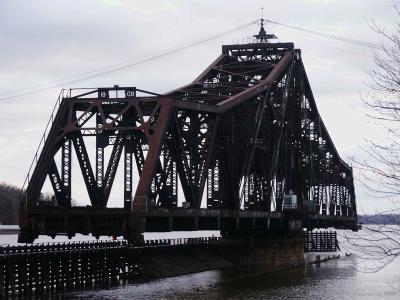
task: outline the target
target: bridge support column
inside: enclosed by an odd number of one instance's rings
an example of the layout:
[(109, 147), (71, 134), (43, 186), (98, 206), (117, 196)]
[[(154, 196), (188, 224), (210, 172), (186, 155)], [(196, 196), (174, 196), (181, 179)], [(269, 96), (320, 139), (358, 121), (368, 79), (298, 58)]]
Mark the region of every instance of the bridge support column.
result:
[(253, 236), (250, 236), (242, 240), (240, 249), (222, 248), (224, 257), (238, 266), (243, 267), (254, 267), (261, 272), (269, 272), (292, 268), (301, 266), (305, 264), (304, 255), (304, 237), (300, 234), (289, 238), (279, 239), (273, 239), (257, 238)]

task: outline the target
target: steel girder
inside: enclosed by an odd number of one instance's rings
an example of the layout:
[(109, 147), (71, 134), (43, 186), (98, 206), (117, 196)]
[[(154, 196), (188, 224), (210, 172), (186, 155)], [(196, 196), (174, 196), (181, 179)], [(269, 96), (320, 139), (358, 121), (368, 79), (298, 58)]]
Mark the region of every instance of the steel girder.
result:
[[(135, 88), (103, 88), (63, 98), (25, 194), (25, 201), (21, 211), (21, 227), (37, 234), (61, 231), (46, 227), (46, 218), (41, 215), (40, 193), (46, 177), (50, 179), (58, 207), (73, 213), (71, 205), (71, 154), (74, 147), (93, 210), (107, 211), (107, 204), (121, 157), (123, 157), (124, 187), (123, 207), (128, 214), (117, 213), (118, 217), (124, 216), (123, 229), (92, 230), (98, 233), (111, 232), (127, 234), (146, 231), (146, 216), (156, 217), (159, 208), (173, 210), (178, 206), (178, 181), (182, 190), (188, 218), (194, 217), (195, 228), (204, 209), (226, 211), (227, 215), (239, 217), (245, 211), (271, 213), (281, 217), (283, 196), (292, 193), (296, 195), (304, 221), (330, 218), (336, 221), (335, 226), (354, 227), (356, 223), (356, 209), (352, 170), (340, 157), (319, 114), (301, 58), (300, 50), (296, 50), (291, 43), (260, 43), (223, 46), (223, 53), (203, 72), (192, 83), (163, 95), (148, 92), (142, 97)], [(93, 171), (85, 141), (95, 136), (95, 169)], [(139, 176), (137, 187), (133, 187), (134, 158)], [(61, 153), (61, 177), (54, 159), (57, 152)], [(311, 227), (326, 226), (328, 222), (310, 221)], [(104, 149), (112, 145), (111, 154), (107, 162)], [(171, 230), (170, 218), (164, 231)], [(61, 229), (76, 232), (75, 227)], [(45, 209), (47, 214), (57, 208)], [(216, 226), (222, 226), (219, 218)]]

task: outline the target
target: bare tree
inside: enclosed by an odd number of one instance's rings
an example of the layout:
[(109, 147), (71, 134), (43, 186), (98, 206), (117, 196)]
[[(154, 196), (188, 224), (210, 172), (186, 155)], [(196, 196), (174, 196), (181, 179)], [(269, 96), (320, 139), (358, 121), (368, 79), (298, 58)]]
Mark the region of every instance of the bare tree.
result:
[[(371, 118), (380, 122), (386, 129), (386, 143), (380, 144), (373, 141), (369, 141), (369, 146), (363, 150), (368, 154), (369, 159), (365, 161), (355, 161), (357, 167), (362, 170), (362, 182), (368, 190), (372, 192), (374, 196), (390, 198), (399, 203), (400, 193), (400, 23), (395, 24), (393, 31), (389, 33), (373, 22), (371, 28), (382, 37), (384, 41), (382, 51), (378, 51), (375, 55), (375, 67), (370, 73), (371, 80), (370, 89), (370, 93), (362, 99), (368, 110), (367, 114)], [(400, 17), (400, 10), (395, 6), (396, 12)]]
[[(367, 155), (368, 159), (361, 161), (354, 159), (355, 168), (359, 169), (360, 181), (371, 195), (380, 200), (390, 200), (393, 204), (390, 210), (376, 212), (380, 215), (385, 217), (387, 224), (375, 224), (370, 220), (371, 225), (364, 226), (364, 232), (353, 235), (342, 235), (343, 240), (347, 243), (348, 248), (365, 261), (370, 261), (374, 263), (366, 267), (362, 270), (373, 272), (382, 268), (400, 256), (400, 221), (398, 217), (400, 210), (400, 23), (396, 23), (390, 31), (383, 29), (373, 21), (371, 27), (383, 40), (382, 50), (375, 52), (375, 67), (370, 73), (370, 93), (362, 99), (367, 109), (367, 116), (383, 125), (386, 131), (384, 144), (368, 140), (369, 145), (363, 148)], [(400, 17), (400, 8), (394, 4), (395, 13)]]

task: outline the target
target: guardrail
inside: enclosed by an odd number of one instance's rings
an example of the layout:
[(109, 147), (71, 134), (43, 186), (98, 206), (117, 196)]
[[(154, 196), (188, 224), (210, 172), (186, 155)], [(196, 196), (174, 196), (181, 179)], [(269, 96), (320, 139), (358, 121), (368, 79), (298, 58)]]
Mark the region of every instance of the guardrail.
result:
[(36, 166), (39, 158), (40, 153), (44, 146), (49, 132), (54, 121), (55, 114), (57, 113), (59, 107), (60, 107), (62, 99), (66, 97), (69, 97), (69, 93), (66, 89), (62, 89), (59, 95), (53, 108), (49, 119), (46, 125), (43, 133), (41, 137), (40, 141), (30, 165), (22, 187), (21, 190), (21, 194), (23, 194), (29, 183), (32, 173), (32, 172)]
[(220, 237), (200, 237), (196, 238), (184, 238), (166, 239), (146, 240), (144, 245), (141, 247), (149, 247), (168, 246), (189, 245), (193, 245), (208, 244), (217, 241), (221, 239)]
[(337, 231), (328, 231), (316, 232), (306, 231), (304, 238), (304, 252), (333, 252), (338, 249), (340, 250), (338, 243), (337, 236)]
[(196, 238), (185, 238), (163, 239), (157, 239), (147, 240), (142, 244), (132, 244), (127, 241), (123, 240), (110, 241), (110, 240), (91, 241), (69, 242), (60, 242), (40, 243), (29, 245), (10, 245), (6, 244), (0, 245), (0, 255), (5, 255), (10, 254), (10, 255), (38, 253), (60, 252), (89, 250), (102, 249), (125, 248), (144, 248), (168, 246), (198, 245), (207, 244), (220, 240), (220, 237), (200, 237)]
[(81, 242), (64, 242), (44, 243), (40, 243), (29, 245), (0, 245), (0, 255), (10, 255), (42, 253), (57, 252), (79, 251), (86, 250), (104, 249), (119, 248), (127, 247), (128, 243), (125, 241), (83, 241)]

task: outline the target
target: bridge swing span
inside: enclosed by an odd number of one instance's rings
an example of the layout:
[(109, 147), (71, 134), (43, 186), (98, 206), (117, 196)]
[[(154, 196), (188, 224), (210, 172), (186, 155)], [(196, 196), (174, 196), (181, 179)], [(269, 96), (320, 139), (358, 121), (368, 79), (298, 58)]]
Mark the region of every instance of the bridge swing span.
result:
[[(275, 36), (266, 33), (261, 19), (261, 28), (251, 44), (222, 45), (222, 54), (191, 83), (165, 94), (158, 94), (131, 87), (119, 87), (62, 91), (49, 124), (26, 181), (20, 213), (20, 242), (32, 242), (39, 235), (80, 234), (123, 236), (130, 241), (142, 242), (142, 233), (150, 231), (194, 230), (220, 230), (223, 236), (255, 235), (260, 236), (284, 235), (287, 231), (331, 227), (357, 230), (357, 215), (352, 170), (340, 157), (319, 114), (301, 57), (301, 50), (295, 49), (293, 43), (270, 43)], [(72, 206), (72, 167), (77, 167), (83, 178), (90, 204), (84, 207)], [(107, 208), (118, 168), (121, 163), (124, 176), (123, 208)], [(54, 193), (54, 202), (41, 201), (41, 191), (47, 176), (50, 180)], [(95, 162), (91, 161), (87, 145), (88, 139), (95, 139)], [(77, 165), (72, 164), (72, 153), (76, 153)], [(181, 191), (184, 199), (182, 205), (177, 198)], [(134, 186), (134, 167), (139, 177)], [(107, 156), (104, 150), (108, 148), (111, 153)]]

